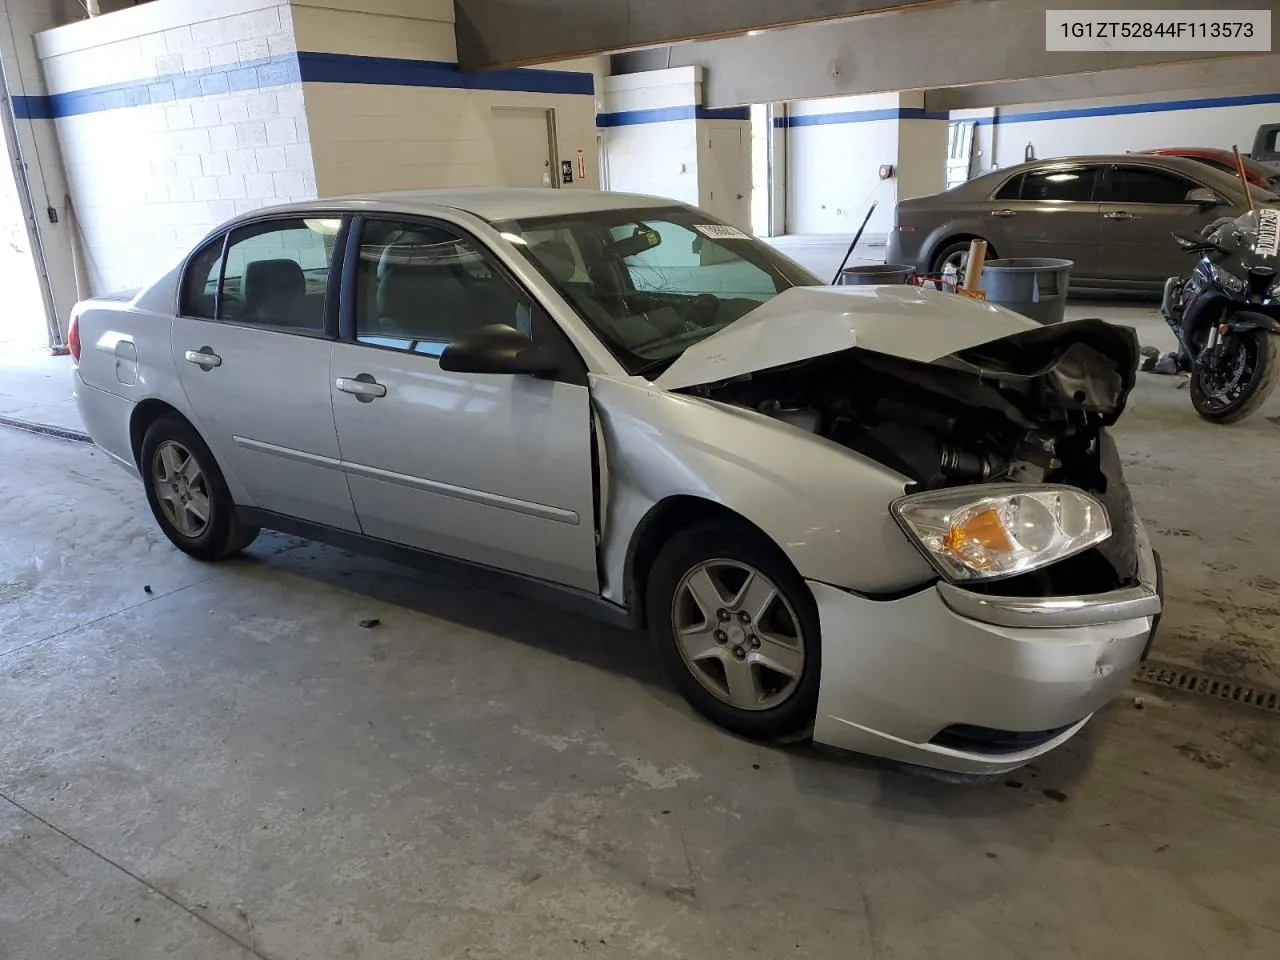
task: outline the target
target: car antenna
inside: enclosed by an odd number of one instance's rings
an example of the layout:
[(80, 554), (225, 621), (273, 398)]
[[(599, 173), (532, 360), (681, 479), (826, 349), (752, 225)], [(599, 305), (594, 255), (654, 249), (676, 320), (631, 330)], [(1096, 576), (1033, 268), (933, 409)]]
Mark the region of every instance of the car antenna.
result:
[(872, 201), (869, 209), (853, 239), (832, 281), (831, 285), (835, 285), (839, 283), (840, 277), (865, 229), (866, 226), (878, 205), (878, 201)]

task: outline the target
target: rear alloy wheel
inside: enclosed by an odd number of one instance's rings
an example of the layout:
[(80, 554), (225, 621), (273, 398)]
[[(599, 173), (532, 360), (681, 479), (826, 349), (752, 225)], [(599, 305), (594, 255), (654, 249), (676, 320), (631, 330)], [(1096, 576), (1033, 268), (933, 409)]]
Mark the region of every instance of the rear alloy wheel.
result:
[(674, 684), (701, 714), (736, 733), (759, 739), (793, 738), (808, 732), (816, 707), (820, 661), (819, 634), (816, 609), (811, 593), (780, 552), (753, 532), (733, 525), (714, 524), (696, 527), (676, 536), (659, 555), (650, 578), (647, 607), (651, 630), (659, 644)]
[[(968, 262), (971, 240), (964, 240), (951, 243), (943, 247), (934, 258), (930, 271), (931, 275), (940, 276), (948, 265), (955, 267), (958, 279), (962, 282)], [(996, 259), (997, 255), (989, 245), (986, 259)]]
[(241, 551), (257, 537), (258, 529), (240, 524), (224, 479), (210, 451), (199, 435), (186, 421), (175, 415), (167, 415), (158, 418), (148, 429), (143, 440), (140, 463), (149, 503), (160, 527), (175, 546), (198, 559), (219, 560)]

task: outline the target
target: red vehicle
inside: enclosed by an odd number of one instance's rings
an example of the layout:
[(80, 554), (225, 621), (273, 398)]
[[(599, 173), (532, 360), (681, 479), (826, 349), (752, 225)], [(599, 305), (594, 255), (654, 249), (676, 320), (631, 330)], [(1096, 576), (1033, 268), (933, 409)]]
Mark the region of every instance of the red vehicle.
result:
[[(1189, 158), (1238, 176), (1234, 154), (1231, 150), (1208, 148), (1162, 148), (1135, 152), (1141, 153)], [(1273, 169), (1246, 157), (1243, 162), (1246, 177), (1251, 184), (1274, 192), (1280, 184), (1280, 173)]]

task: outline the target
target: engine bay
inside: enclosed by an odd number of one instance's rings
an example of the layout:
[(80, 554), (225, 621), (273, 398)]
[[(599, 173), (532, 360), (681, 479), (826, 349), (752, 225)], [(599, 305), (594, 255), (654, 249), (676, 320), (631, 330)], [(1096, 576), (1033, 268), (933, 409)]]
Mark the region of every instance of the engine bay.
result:
[[(1064, 484), (1086, 490), (1104, 500), (1116, 533), (1103, 549), (1110, 571), (1089, 571), (1082, 560), (1072, 564), (1071, 583), (1054, 584), (1052, 592), (1088, 592), (1115, 587), (1131, 578), (1136, 562), (1131, 527), (1133, 512), (1115, 449), (1104, 429), (1119, 418), (1135, 379), (1138, 345), (1133, 330), (1097, 321), (1081, 321), (1009, 337), (926, 364), (856, 348), (687, 390), (716, 401), (752, 409), (842, 445), (908, 477), (907, 492), (979, 483), (1012, 482)], [(1023, 585), (1028, 591), (1045, 590), (1042, 575), (1039, 583)], [(999, 584), (1003, 592), (1018, 585), (1011, 580)]]

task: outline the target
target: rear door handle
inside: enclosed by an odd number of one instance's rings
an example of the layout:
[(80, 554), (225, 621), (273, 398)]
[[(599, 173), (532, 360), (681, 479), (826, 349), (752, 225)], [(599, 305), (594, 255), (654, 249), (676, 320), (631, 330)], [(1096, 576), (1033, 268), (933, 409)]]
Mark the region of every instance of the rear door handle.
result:
[(335, 384), (338, 390), (354, 395), (357, 400), (366, 403), (371, 402), (376, 398), (385, 397), (387, 392), (386, 387), (375, 380), (370, 374), (362, 373), (353, 378), (340, 377), (336, 379)]
[(185, 355), (186, 361), (196, 365), (207, 372), (221, 365), (222, 361), (221, 357), (214, 352), (210, 346), (203, 346), (197, 350), (186, 350)]
[(1135, 220), (1140, 218), (1125, 211), (1116, 211), (1114, 212), (1109, 212), (1103, 215), (1105, 219), (1113, 220), (1126, 221)]
[(1006, 218), (1016, 216), (1016, 211), (1011, 209), (1007, 209), (993, 210), (991, 215), (997, 217)]

